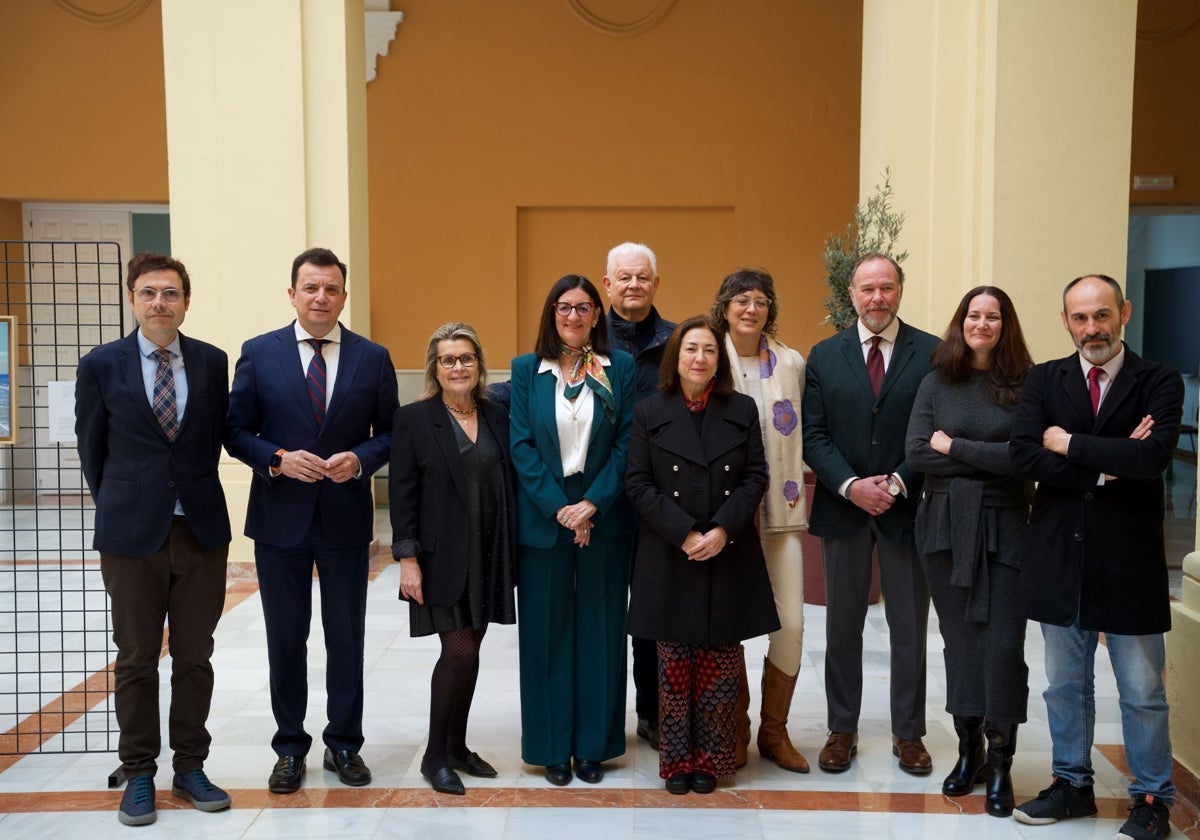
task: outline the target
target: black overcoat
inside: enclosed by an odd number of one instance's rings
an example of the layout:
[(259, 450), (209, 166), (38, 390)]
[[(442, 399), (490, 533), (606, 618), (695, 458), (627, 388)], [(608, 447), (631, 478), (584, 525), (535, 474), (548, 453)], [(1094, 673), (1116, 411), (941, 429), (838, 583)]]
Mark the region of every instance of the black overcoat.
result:
[[(1160, 633), (1170, 628), (1169, 594), (1163, 531), (1164, 489), (1162, 474), (1169, 462), (1178, 437), (1184, 391), (1179, 370), (1140, 358), (1126, 347), (1124, 363), (1094, 417), (1078, 354), (1035, 366), (1026, 378), (1011, 440), (1012, 465), (1019, 476), (1039, 482), (1026, 530), (1019, 605), (1024, 618), (1067, 627), (1077, 620), (1081, 629), (1128, 635)], [(1042, 447), (1043, 431), (1055, 425), (1072, 434), (1066, 457)], [(1133, 440), (1128, 436), (1146, 414), (1154, 417), (1155, 424), (1147, 440)], [(1101, 473), (1117, 477), (1096, 486)]]
[[(699, 430), (680, 393), (647, 397), (635, 407), (625, 489), (640, 518), (640, 529), (629, 610), (628, 629), (634, 637), (693, 644), (728, 644), (774, 631), (780, 627), (754, 517), (768, 481), (756, 405), (748, 396), (712, 394)], [(730, 539), (722, 553), (707, 561), (689, 561), (680, 547), (689, 531), (706, 531), (720, 524)]]

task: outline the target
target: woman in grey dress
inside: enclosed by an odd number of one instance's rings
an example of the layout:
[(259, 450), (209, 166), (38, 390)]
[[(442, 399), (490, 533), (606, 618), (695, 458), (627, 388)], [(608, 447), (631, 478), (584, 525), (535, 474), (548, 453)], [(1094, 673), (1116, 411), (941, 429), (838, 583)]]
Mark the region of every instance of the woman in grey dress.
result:
[(389, 483), (394, 558), (401, 563), (400, 597), (409, 602), (411, 636), (438, 634), (442, 652), (432, 673), (429, 738), (421, 766), (422, 774), (438, 792), (462, 795), (466, 791), (456, 770), (480, 777), (496, 777), (496, 769), (465, 746), (467, 722), (479, 669), (479, 649), (489, 623), (515, 623), (514, 516), (512, 469), (508, 454), (508, 412), (484, 399), (485, 361), (477, 334), (466, 324), (448, 322), (433, 333), (427, 347), (424, 399), (398, 409), (394, 422)]
[(965, 294), (931, 360), (932, 372), (921, 382), (907, 431), (907, 465), (926, 474), (915, 523), (916, 543), (941, 628), (947, 675), (947, 705), (959, 738), (959, 759), (943, 783), (943, 793), (952, 797), (970, 793), (978, 782), (985, 781), (987, 813), (1007, 817), (1014, 806), (1010, 772), (1018, 724), (1026, 720), (1028, 669), (1023, 658), (1025, 625), (1016, 608), (1022, 537), (1028, 516), (1032, 486), (1012, 477), (1009, 450), (1010, 431), (1025, 375), (1032, 364), (1011, 299), (999, 288), (981, 285)]

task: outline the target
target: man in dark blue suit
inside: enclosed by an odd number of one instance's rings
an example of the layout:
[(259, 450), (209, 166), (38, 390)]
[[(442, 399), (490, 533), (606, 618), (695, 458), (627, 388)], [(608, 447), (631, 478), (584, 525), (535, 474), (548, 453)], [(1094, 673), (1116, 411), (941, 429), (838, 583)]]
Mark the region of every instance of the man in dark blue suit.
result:
[(877, 550), (891, 647), (891, 724), (894, 750), (901, 770), (921, 776), (931, 772), (931, 760), (921, 740), (925, 732), (925, 645), (930, 595), (914, 548), (913, 521), (921, 493), (922, 476), (905, 466), (905, 438), (917, 387), (930, 368), (929, 356), (939, 340), (898, 320), (904, 275), (897, 262), (877, 252), (860, 257), (850, 277), (850, 298), (859, 317), (854, 325), (817, 344), (809, 356), (802, 410), (805, 459), (818, 478), (809, 529), (822, 540), (827, 601), (827, 649), (825, 670), (829, 735), (818, 762), (823, 771), (847, 771), (856, 752), (862, 693), (862, 635), (868, 605), (872, 550)]
[(79, 362), (76, 387), (76, 438), (83, 472), (96, 507), (93, 547), (100, 552), (101, 572), (110, 597), (114, 641), (116, 646), (114, 705), (120, 731), (119, 754), (128, 784), (118, 812), (121, 823), (140, 826), (156, 821), (154, 779), (161, 745), (158, 668), (165, 620), (169, 627), (172, 681), (169, 733), (174, 772), (172, 792), (205, 812), (229, 808), (230, 796), (210, 782), (202, 769), (212, 740), (206, 728), (213, 687), (213, 633), (223, 610), (230, 524), (217, 472), (227, 400), (228, 364), (224, 351), (178, 332), (190, 303), (190, 280), (183, 264), (165, 255), (142, 252), (129, 261), (127, 295), (139, 327), (126, 337), (94, 349)]
[(255, 560), (266, 625), (272, 706), (278, 727), (271, 744), (278, 757), (267, 786), (274, 793), (293, 793), (301, 787), (312, 737), (303, 729), (307, 702), (307, 641), (311, 621), (312, 575), (315, 564), (319, 580), (326, 649), (327, 726), (324, 731), (324, 766), (351, 787), (369, 784), (372, 775), (361, 758), (366, 595), (373, 512), (370, 476), (388, 461), (393, 415), (398, 405), (395, 372), (388, 350), (342, 327), (337, 320), (347, 300), (346, 268), (329, 249), (315, 248), (301, 253), (293, 262), (289, 295), (298, 319), (290, 325), (246, 341), (235, 369), (226, 429), (227, 451), (254, 469), (244, 534), (255, 540)]

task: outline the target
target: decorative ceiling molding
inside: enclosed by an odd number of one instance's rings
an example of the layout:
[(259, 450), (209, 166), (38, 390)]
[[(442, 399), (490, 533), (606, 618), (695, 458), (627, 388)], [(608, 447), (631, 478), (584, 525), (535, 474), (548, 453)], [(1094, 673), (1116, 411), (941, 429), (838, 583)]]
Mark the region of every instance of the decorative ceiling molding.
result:
[(653, 28), (668, 14), (676, 0), (657, 0), (651, 10), (641, 18), (625, 23), (621, 23), (605, 19), (586, 7), (584, 0), (566, 0), (567, 7), (581, 22), (595, 30), (613, 37), (629, 37), (639, 35)]
[(1192, 0), (1191, 8), (1181, 14), (1177, 20), (1156, 29), (1137, 28), (1137, 39), (1144, 42), (1155, 43), (1164, 43), (1180, 37), (1186, 33), (1200, 22), (1200, 0)]
[(365, 4), (365, 36), (366, 82), (370, 83), (377, 75), (377, 59), (388, 54), (391, 41), (395, 38), (399, 25), (404, 19), (404, 12), (393, 12), (388, 10), (388, 0), (368, 0)]
[(53, 0), (55, 6), (66, 15), (80, 23), (99, 28), (107, 28), (121, 25), (137, 17), (149, 6), (152, 0), (127, 0), (110, 11), (102, 12), (84, 8), (85, 4), (72, 0)]

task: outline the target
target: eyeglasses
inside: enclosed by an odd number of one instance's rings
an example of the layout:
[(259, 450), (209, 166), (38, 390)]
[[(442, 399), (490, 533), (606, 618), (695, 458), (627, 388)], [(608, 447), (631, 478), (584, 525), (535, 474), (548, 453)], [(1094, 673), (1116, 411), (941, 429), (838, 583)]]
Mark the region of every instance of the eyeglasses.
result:
[(134, 291), (134, 295), (143, 303), (153, 303), (157, 298), (161, 297), (164, 302), (169, 304), (173, 304), (179, 302), (183, 298), (184, 294), (180, 289), (172, 288), (157, 289), (149, 287), (144, 287)]
[(732, 302), (739, 307), (744, 308), (758, 308), (766, 310), (770, 310), (771, 302), (770, 298), (762, 297), (753, 298), (742, 295), (732, 298)]
[(443, 369), (452, 370), (457, 364), (461, 364), (464, 368), (471, 368), (475, 366), (477, 362), (477, 355), (473, 353), (465, 353), (459, 356), (449, 355), (444, 355), (437, 358), (438, 363)]
[(576, 304), (571, 304), (563, 302), (558, 302), (551, 305), (558, 315), (565, 318), (570, 316), (573, 311), (577, 312), (581, 317), (588, 317), (596, 307), (596, 305), (590, 302), (584, 302)]

